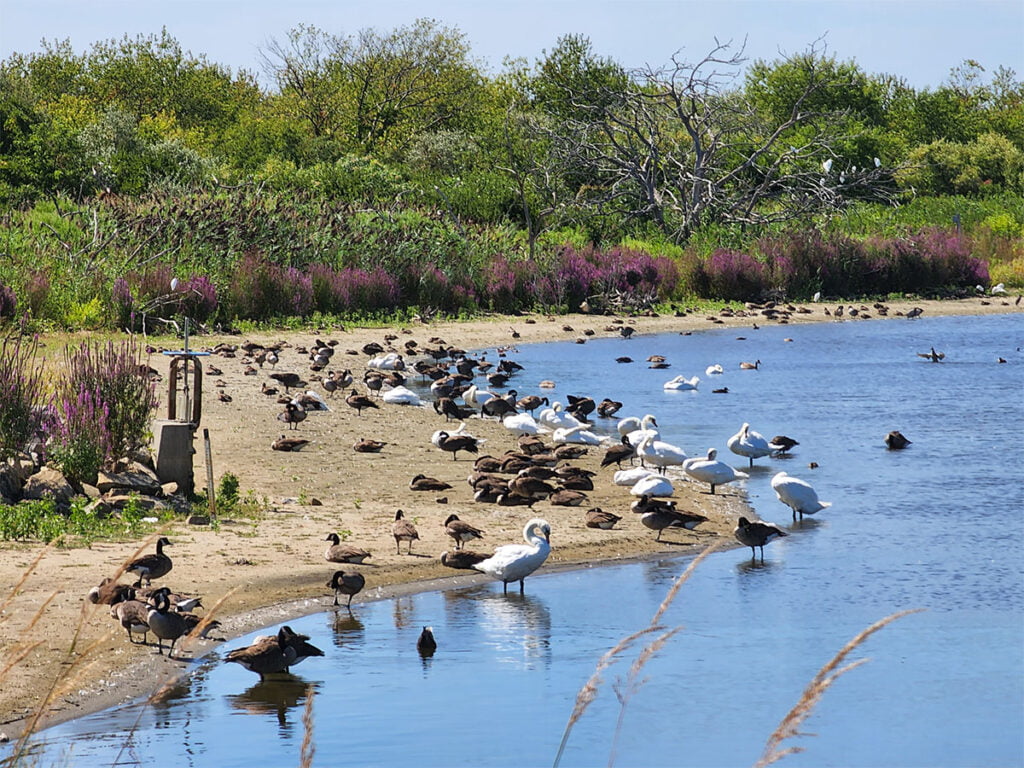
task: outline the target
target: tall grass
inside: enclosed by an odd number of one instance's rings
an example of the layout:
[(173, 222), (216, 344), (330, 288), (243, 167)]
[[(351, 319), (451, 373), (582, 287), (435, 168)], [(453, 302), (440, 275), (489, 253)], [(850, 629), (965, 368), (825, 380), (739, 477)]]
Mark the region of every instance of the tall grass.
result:
[(14, 331), (4, 337), (0, 345), (0, 463), (23, 453), (31, 440), (38, 435), (43, 424), (43, 412), (40, 407), (43, 401), (43, 384), (42, 367), (36, 363), (38, 339), (34, 338), (28, 343), (20, 331)]

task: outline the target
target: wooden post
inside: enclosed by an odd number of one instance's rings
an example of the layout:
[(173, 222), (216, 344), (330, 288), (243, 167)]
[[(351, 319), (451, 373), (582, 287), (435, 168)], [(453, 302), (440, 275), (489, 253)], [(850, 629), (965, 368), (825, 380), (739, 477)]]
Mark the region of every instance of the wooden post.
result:
[(207, 476), (207, 482), (209, 506), (209, 515), (212, 520), (216, 515), (216, 504), (213, 474), (211, 444), (208, 427), (203, 429), (205, 457)]

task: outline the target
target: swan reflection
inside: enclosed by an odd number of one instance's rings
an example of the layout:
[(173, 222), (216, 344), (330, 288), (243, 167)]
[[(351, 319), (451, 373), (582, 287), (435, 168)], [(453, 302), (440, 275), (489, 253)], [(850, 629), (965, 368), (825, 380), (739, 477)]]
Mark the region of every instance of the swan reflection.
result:
[(455, 591), (452, 596), (454, 600), (463, 600), (468, 608), (475, 612), (475, 624), (480, 627), (484, 642), (494, 647), (498, 652), (498, 661), (520, 663), (531, 666), (539, 659), (547, 666), (551, 660), (551, 617), (549, 609), (542, 599), (530, 594), (500, 593), (485, 588), (481, 589)]

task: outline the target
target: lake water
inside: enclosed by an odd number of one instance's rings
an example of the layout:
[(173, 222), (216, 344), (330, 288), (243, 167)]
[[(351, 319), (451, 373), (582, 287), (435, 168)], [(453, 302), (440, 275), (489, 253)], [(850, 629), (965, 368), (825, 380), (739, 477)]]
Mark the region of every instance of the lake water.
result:
[[(768, 438), (780, 432), (801, 441), (792, 459), (760, 459), (745, 486), (758, 516), (785, 526), (791, 535), (766, 546), (763, 566), (745, 548), (715, 553), (700, 566), (666, 613), (664, 625), (683, 628), (642, 671), (646, 682), (627, 700), (614, 761), (619, 766), (738, 766), (756, 763), (766, 739), (818, 669), (861, 629), (896, 610), (924, 608), (880, 631), (851, 656), (872, 659), (834, 684), (802, 729), (815, 734), (786, 743), (806, 749), (783, 760), (791, 766), (1024, 766), (1024, 564), (1020, 435), (1024, 433), (1024, 324), (1019, 314), (980, 318), (930, 318), (775, 327), (529, 346), (515, 356), (527, 369), (510, 383), (524, 395), (547, 377), (559, 383), (558, 398), (570, 393), (623, 400), (621, 415), (656, 414), (663, 438), (696, 455), (717, 446), (721, 458), (741, 468), (747, 461), (728, 452), (724, 443), (745, 421)], [(622, 637), (646, 625), (687, 561), (668, 557), (636, 564), (532, 576), (523, 597), (491, 584), (358, 605), (289, 622), (328, 654), (298, 666), (294, 679), (262, 683), (237, 666), (208, 658), (158, 706), (118, 708), (44, 731), (33, 750), (41, 766), (69, 757), (72, 765), (280, 766), (298, 764), (303, 734), (302, 713), (309, 690), (314, 692), (316, 766), (550, 766), (577, 693), (601, 655)], [(621, 711), (611, 685), (625, 676), (635, 651), (605, 673), (598, 697), (574, 727), (561, 763), (566, 766), (606, 765)], [(797, 526), (767, 483), (782, 468), (811, 482), (833, 507)], [(414, 644), (422, 626), (432, 624), (440, 646), (434, 658), (421, 661)], [(662, 392), (661, 384), (677, 374), (702, 376), (699, 392)], [(914, 442), (906, 451), (886, 451), (882, 437), (897, 428)], [(671, 369), (650, 371), (642, 361), (655, 352), (667, 356)], [(947, 360), (935, 365), (914, 356), (934, 346)], [(740, 360), (763, 360), (760, 371), (738, 371)], [(712, 362), (726, 368), (719, 378), (703, 374)], [(638, 361), (629, 366), (612, 362), (622, 354)]]

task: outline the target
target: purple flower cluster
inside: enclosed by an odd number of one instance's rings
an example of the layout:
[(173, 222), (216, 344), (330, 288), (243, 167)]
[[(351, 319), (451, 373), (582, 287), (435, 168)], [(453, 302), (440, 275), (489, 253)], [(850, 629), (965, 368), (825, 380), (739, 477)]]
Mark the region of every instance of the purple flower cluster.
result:
[(742, 300), (758, 296), (764, 291), (768, 269), (751, 255), (741, 252), (724, 249), (718, 249), (711, 254), (704, 265), (702, 278), (703, 282), (702, 288), (706, 295), (727, 300)]
[(100, 393), (94, 389), (82, 388), (75, 393), (58, 400), (52, 413), (48, 451), (49, 457), (61, 470), (66, 477), (74, 482), (95, 483), (98, 471), (112, 459), (114, 440), (109, 430), (110, 418), (110, 409)]

